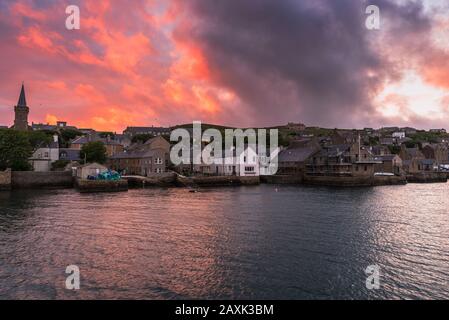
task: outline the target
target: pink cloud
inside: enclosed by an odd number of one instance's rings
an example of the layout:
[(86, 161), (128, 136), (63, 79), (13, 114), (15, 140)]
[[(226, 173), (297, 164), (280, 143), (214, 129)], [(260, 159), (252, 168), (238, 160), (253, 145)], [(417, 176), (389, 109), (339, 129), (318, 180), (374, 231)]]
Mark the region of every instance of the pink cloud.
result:
[[(235, 69), (223, 68), (211, 51), (210, 44), (204, 44), (198, 34), (218, 32), (213, 25), (204, 30), (200, 18), (186, 11), (189, 1), (170, 0), (102, 1), (79, 0), (81, 12), (81, 30), (65, 30), (65, 1), (41, 2), (37, 0), (18, 0), (4, 4), (0, 13), (0, 40), (3, 44), (0, 53), (0, 72), (9, 76), (0, 78), (0, 124), (11, 124), (13, 117), (12, 108), (16, 102), (21, 81), (25, 81), (28, 101), (31, 108), (30, 121), (38, 122), (59, 119), (78, 126), (120, 131), (128, 125), (166, 125), (199, 120), (244, 126), (276, 121), (300, 120), (304, 112), (309, 111), (303, 96), (308, 92), (296, 93), (292, 80), (274, 72), (269, 79), (258, 73), (252, 75), (247, 64), (242, 64), (232, 54), (219, 56)], [(420, 33), (417, 37), (405, 36), (399, 41), (387, 38), (379, 50), (398, 67), (407, 63), (420, 73), (425, 82), (443, 88), (449, 88), (449, 74), (446, 67), (447, 53), (424, 41), (426, 34)], [(400, 70), (391, 68), (387, 70), (371, 70), (373, 88), (366, 100), (374, 99), (385, 83), (380, 79), (400, 79)], [(390, 121), (378, 113), (373, 115), (370, 108), (360, 107), (345, 118), (362, 126), (373, 120), (377, 124)], [(410, 120), (421, 124), (429, 122), (427, 118), (420, 122), (418, 115), (410, 114)], [(249, 39), (239, 51), (254, 50)], [(258, 103), (266, 104), (270, 107), (259, 113)], [(409, 52), (413, 45), (429, 49)], [(259, 49), (257, 56), (266, 59), (265, 51)], [(273, 62), (282, 63), (283, 57), (275, 56)], [(320, 62), (312, 61), (309, 68), (320, 66)], [(323, 114), (319, 113), (315, 117), (318, 125)], [(402, 111), (407, 114), (408, 108), (404, 104)], [(323, 104), (334, 100), (322, 99)], [(333, 78), (338, 79), (339, 68)], [(270, 69), (266, 62), (262, 67)], [(259, 91), (249, 92), (258, 87)]]

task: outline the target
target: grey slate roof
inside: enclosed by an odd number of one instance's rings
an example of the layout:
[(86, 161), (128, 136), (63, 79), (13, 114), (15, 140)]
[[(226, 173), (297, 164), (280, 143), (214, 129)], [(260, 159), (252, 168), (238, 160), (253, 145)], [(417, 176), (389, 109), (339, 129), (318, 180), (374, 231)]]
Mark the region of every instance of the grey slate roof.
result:
[(109, 158), (112, 159), (135, 159), (148, 158), (153, 157), (156, 153), (156, 151), (154, 150), (147, 150), (149, 151), (133, 152), (125, 152), (119, 153)]
[(80, 157), (80, 150), (67, 148), (61, 148), (59, 151), (59, 156), (60, 160), (77, 161), (81, 160)]
[(392, 154), (393, 155), (389, 155), (377, 156), (375, 158), (376, 160), (385, 161), (391, 161), (397, 156)]
[(350, 149), (351, 146), (348, 144), (342, 144), (338, 145), (332, 145), (323, 149), (321, 155), (329, 157), (335, 157), (339, 156)]
[(25, 94), (24, 84), (22, 83), (21, 91), (20, 94), (17, 106), (25, 107), (27, 106)]
[(279, 162), (304, 162), (311, 156), (318, 151), (317, 150), (317, 149), (313, 147), (305, 147), (303, 148), (289, 148), (281, 151), (278, 157)]
[(127, 127), (125, 131), (123, 132), (126, 134), (136, 135), (139, 134), (152, 134), (156, 133), (165, 134), (169, 134), (170, 132), (170, 128), (158, 127)]
[(74, 144), (86, 144), (90, 142), (102, 142), (106, 145), (120, 145), (120, 143), (114, 140), (110, 140), (94, 136), (90, 138), (85, 136), (83, 136), (73, 140), (71, 143)]
[(420, 154), (420, 152), (418, 148), (407, 148), (406, 150), (409, 155), (413, 157), (419, 156)]
[(432, 159), (424, 159), (420, 160), (420, 163), (424, 165), (432, 165), (434, 164), (434, 160)]

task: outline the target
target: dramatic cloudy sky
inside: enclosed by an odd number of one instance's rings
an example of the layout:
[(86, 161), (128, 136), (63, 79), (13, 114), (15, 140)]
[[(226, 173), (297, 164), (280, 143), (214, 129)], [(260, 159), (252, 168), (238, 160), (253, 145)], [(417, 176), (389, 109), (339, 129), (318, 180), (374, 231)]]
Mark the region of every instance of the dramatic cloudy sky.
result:
[[(0, 0), (0, 124), (11, 125), (13, 118), (13, 106), (17, 101), (21, 82), (25, 81), (28, 103), (31, 108), (30, 121), (52, 123), (60, 119), (81, 127), (120, 131), (128, 125), (170, 125), (198, 120), (234, 126), (256, 126), (277, 125), (292, 121), (330, 127), (355, 127), (397, 125), (424, 128), (449, 128), (449, 1), (439, 0), (195, 0)], [(381, 31), (372, 31), (365, 28), (365, 10), (368, 4), (378, 5), (381, 11)], [(70, 31), (65, 28), (65, 7), (72, 3), (81, 8), (81, 29)]]

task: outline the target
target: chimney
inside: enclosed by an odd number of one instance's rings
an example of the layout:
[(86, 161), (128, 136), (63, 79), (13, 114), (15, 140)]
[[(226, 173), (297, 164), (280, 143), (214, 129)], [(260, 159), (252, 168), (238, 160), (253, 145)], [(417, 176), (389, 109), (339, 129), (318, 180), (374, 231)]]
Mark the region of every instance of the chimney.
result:
[(58, 143), (58, 135), (55, 134), (53, 137), (54, 142), (57, 143)]

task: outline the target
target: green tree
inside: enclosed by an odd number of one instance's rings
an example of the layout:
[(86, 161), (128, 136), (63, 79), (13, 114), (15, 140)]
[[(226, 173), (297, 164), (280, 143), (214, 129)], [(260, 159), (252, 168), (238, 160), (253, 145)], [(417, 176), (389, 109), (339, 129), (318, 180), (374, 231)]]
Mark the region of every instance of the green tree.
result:
[(69, 142), (79, 136), (81, 136), (84, 134), (83, 133), (77, 130), (71, 129), (62, 129), (60, 132), (60, 146), (66, 148), (69, 146)]
[(399, 154), (401, 150), (401, 147), (399, 146), (393, 145), (389, 145), (388, 148), (391, 154)]
[(100, 132), (99, 134), (100, 138), (103, 138), (104, 139), (108, 137), (114, 140), (115, 138), (115, 134), (112, 132)]
[(31, 170), (31, 166), (28, 160), (32, 155), (32, 151), (33, 149), (28, 138), (27, 133), (13, 130), (0, 130), (0, 170), (4, 170), (10, 168), (14, 171), (26, 171)]
[(379, 144), (380, 140), (380, 138), (379, 137), (375, 137), (369, 136), (369, 144), (367, 145), (371, 146), (375, 146)]
[(43, 145), (47, 145), (53, 141), (53, 134), (48, 132), (42, 131), (29, 131), (25, 133), (30, 143), (30, 144), (33, 149), (36, 149)]
[(55, 171), (63, 169), (71, 162), (67, 160), (58, 160), (52, 163), (52, 170)]
[(80, 155), (81, 159), (86, 160), (88, 164), (89, 163), (96, 162), (102, 164), (106, 162), (107, 158), (107, 150), (103, 142), (102, 142), (96, 141), (98, 142), (90, 142), (86, 144), (84, 144), (80, 152)]

